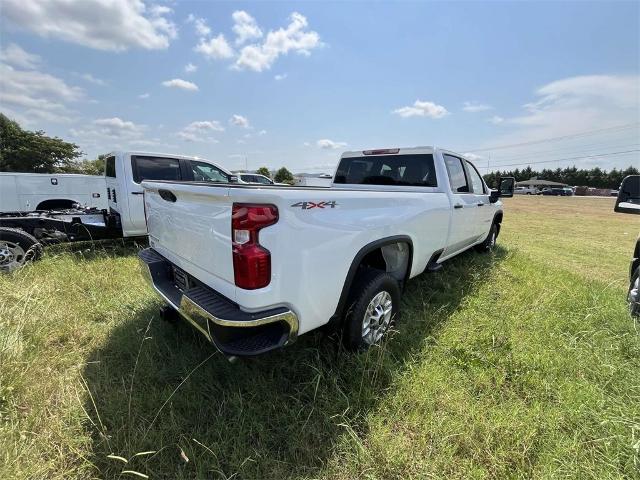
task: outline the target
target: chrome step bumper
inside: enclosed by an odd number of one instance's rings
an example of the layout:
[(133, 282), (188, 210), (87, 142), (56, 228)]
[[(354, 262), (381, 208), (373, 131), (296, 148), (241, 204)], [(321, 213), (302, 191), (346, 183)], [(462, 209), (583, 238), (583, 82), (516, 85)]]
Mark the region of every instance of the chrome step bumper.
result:
[[(255, 313), (243, 312), (237, 304), (182, 271), (174, 276), (175, 266), (150, 247), (138, 253), (143, 276), (162, 298), (174, 308), (224, 354), (238, 356), (247, 356), (260, 354), (293, 343), (298, 335), (298, 319), (295, 313), (284, 307), (275, 308)], [(185, 274), (188, 279), (185, 283)]]

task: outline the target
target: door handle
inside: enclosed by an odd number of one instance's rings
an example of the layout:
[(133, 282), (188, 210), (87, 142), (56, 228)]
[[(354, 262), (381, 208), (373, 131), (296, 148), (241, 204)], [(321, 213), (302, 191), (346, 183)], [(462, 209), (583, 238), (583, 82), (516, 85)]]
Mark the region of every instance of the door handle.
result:
[(484, 203), (478, 203), (477, 206), (480, 207), (484, 206)]
[(458, 209), (463, 208), (463, 205), (461, 204), (455, 204), (454, 207), (454, 209)]
[(142, 195), (145, 193), (142, 191), (135, 191), (130, 193), (133, 195)]

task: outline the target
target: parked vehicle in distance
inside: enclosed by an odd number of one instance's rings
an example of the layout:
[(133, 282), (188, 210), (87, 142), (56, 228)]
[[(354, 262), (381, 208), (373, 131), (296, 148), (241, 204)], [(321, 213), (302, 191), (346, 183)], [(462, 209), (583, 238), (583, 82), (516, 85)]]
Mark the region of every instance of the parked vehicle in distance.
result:
[(573, 189), (572, 189), (568, 187), (554, 187), (552, 188), (547, 188), (543, 189), (541, 193), (542, 195), (563, 196), (571, 196), (574, 194)]
[(612, 196), (617, 197), (619, 193), (619, 190), (614, 190), (613, 188), (610, 192), (611, 197)]
[(100, 208), (64, 208), (43, 212), (15, 211), (0, 211), (0, 252), (0, 272), (14, 270), (29, 260), (38, 258), (44, 245), (52, 243), (143, 236), (147, 234), (142, 187), (140, 183), (146, 179), (227, 183), (236, 181), (236, 177), (212, 162), (194, 157), (167, 155), (144, 152), (116, 152), (107, 155), (105, 162), (105, 177), (99, 177), (101, 184), (100, 197), (108, 202)]
[(27, 212), (39, 210), (46, 210), (72, 208), (76, 205), (100, 209), (107, 208), (105, 176), (74, 174), (53, 174), (32, 173), (0, 172), (0, 212), (22, 211)]
[(408, 280), (422, 272), (438, 270), (444, 261), (468, 249), (491, 251), (499, 234), (503, 215), (501, 197), (512, 197), (515, 178), (501, 178), (499, 191), (490, 191), (475, 166), (457, 154), (433, 147), (349, 151), (342, 155), (330, 188), (233, 185), (171, 181), (143, 181), (150, 247), (139, 254), (144, 276), (168, 304), (165, 315), (181, 314), (223, 353), (230, 356), (259, 354), (292, 343), (296, 337), (331, 322), (344, 328), (344, 343), (353, 350), (379, 343), (399, 309), (401, 292)]
[[(640, 214), (640, 175), (632, 175), (624, 178), (620, 186), (614, 209), (615, 213)], [(640, 235), (636, 241), (632, 259), (630, 263), (629, 276), (629, 285), (627, 299), (629, 307), (629, 311), (632, 316), (640, 317)]]
[(514, 190), (514, 194), (536, 195), (540, 192), (537, 191), (539, 190), (534, 187), (517, 186)]
[(273, 185), (289, 185), (287, 184), (274, 182), (274, 181), (264, 175), (252, 173), (239, 173), (235, 175), (237, 175), (238, 179), (238, 183), (247, 184)]

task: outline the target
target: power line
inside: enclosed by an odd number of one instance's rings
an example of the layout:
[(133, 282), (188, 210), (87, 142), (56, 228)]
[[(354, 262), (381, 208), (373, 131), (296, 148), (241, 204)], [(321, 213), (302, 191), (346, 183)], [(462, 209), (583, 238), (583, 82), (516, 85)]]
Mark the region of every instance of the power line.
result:
[(555, 150), (533, 151), (530, 153), (519, 155), (505, 155), (502, 159), (506, 161), (509, 160), (522, 160), (544, 156), (554, 155), (552, 154), (561, 155), (578, 155), (587, 154), (593, 151), (601, 151), (606, 148), (613, 149), (629, 149), (640, 146), (640, 143), (624, 144), (608, 144), (596, 144), (586, 145), (582, 147), (578, 147), (574, 146), (554, 149)]
[(563, 161), (580, 160), (589, 160), (587, 159), (602, 157), (618, 155), (637, 152), (640, 152), (640, 149), (635, 149), (631, 150), (615, 152), (611, 152), (599, 154), (585, 156), (585, 155), (573, 157), (569, 157), (557, 159), (541, 161), (533, 162), (525, 162), (509, 164), (491, 165), (491, 168), (500, 169), (498, 168), (504, 167), (524, 165), (531, 165), (547, 163), (551, 163)]
[(614, 131), (620, 131), (640, 125), (640, 122), (637, 122), (629, 124), (594, 130), (573, 134), (555, 137), (551, 137), (543, 139), (525, 142), (475, 149), (461, 149), (461, 151), (474, 152), (491, 151), (495, 150), (512, 148), (549, 142), (561, 140), (569, 138), (577, 138), (592, 135), (598, 133)]

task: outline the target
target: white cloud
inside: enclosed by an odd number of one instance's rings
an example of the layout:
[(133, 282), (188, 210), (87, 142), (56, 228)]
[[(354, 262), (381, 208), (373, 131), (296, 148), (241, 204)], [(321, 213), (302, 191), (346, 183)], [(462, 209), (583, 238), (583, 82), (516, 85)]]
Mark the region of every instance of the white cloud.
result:
[(254, 18), (245, 11), (240, 10), (233, 12), (232, 16), (234, 23), (232, 29), (237, 36), (235, 41), (236, 45), (240, 45), (249, 40), (257, 39), (262, 37), (263, 33)]
[(206, 135), (210, 135), (214, 132), (223, 132), (224, 128), (219, 121), (211, 120), (209, 121), (195, 121), (184, 127), (181, 131), (177, 133), (177, 136), (186, 141), (193, 142), (206, 142), (218, 143), (218, 140)]
[(68, 85), (64, 80), (49, 74), (34, 70), (17, 70), (10, 66), (0, 63), (0, 102), (5, 110), (8, 106), (19, 109), (20, 120), (30, 124), (33, 119), (47, 120), (53, 122), (69, 122), (73, 113), (68, 104), (86, 100), (84, 91), (78, 87)]
[(436, 119), (441, 118), (449, 114), (445, 107), (428, 101), (422, 101), (417, 99), (412, 106), (405, 106), (392, 111), (396, 114), (404, 118), (416, 116), (424, 117), (428, 117)]
[(503, 123), (505, 119), (503, 117), (496, 115), (495, 115), (488, 119), (489, 122), (495, 125), (497, 125)]
[(263, 43), (248, 45), (242, 48), (234, 65), (235, 69), (248, 69), (259, 72), (270, 68), (280, 55), (285, 55), (292, 52), (309, 56), (311, 50), (321, 46), (320, 38), (317, 32), (307, 30), (308, 23), (306, 17), (294, 11), (289, 17), (290, 23), (286, 28), (281, 28), (275, 31), (269, 31)]
[(332, 140), (328, 139), (321, 139), (316, 142), (317, 146), (322, 149), (338, 149), (347, 146), (347, 142), (336, 142)]
[(110, 118), (104, 118), (95, 120), (92, 122), (98, 132), (105, 136), (118, 138), (127, 137), (134, 137), (140, 135), (144, 129), (144, 126), (136, 124), (130, 121), (125, 121), (118, 117), (114, 117)]
[(258, 133), (258, 136), (263, 136), (267, 134), (267, 131), (263, 129), (264, 130), (260, 130)]
[(223, 34), (220, 34), (209, 39), (201, 38), (198, 44), (193, 50), (202, 54), (207, 58), (214, 59), (227, 59), (234, 56), (234, 51), (228, 43)]
[(233, 114), (229, 121), (230, 124), (244, 128), (249, 128), (249, 122), (247, 118), (241, 115), (235, 114)]
[[(627, 145), (636, 141), (640, 132), (637, 127), (613, 132), (597, 133), (555, 142), (554, 147), (562, 149), (557, 154), (549, 153), (549, 146), (537, 142), (547, 139), (628, 125), (637, 124), (640, 113), (640, 75), (587, 75), (560, 79), (542, 86), (534, 92), (535, 98), (524, 105), (522, 114), (503, 119), (504, 133), (489, 139), (478, 148), (502, 145), (526, 144), (519, 146), (491, 151), (491, 166), (497, 168), (502, 164), (512, 164), (517, 156), (522, 162), (540, 160), (540, 150), (546, 150), (544, 158), (549, 159), (580, 156), (586, 147), (597, 142), (622, 145)], [(636, 153), (587, 160), (572, 160), (569, 164), (585, 167), (598, 166), (602, 168), (625, 167), (637, 160)], [(614, 152), (614, 148), (601, 147), (595, 153)], [(562, 168), (568, 163), (558, 163)]]
[(192, 73), (196, 71), (197, 71), (198, 67), (195, 65), (191, 63), (187, 63), (189, 64), (185, 65), (184, 69), (186, 73)]
[(303, 146), (307, 147), (311, 146), (310, 142), (305, 142), (304, 141)]
[(287, 78), (288, 74), (284, 73), (285, 74), (276, 74), (274, 77), (275, 80), (279, 81), (283, 80)]
[(465, 153), (462, 155), (467, 159), (472, 162), (476, 162), (477, 161), (482, 160), (485, 158), (483, 156), (479, 155), (469, 152)]
[(86, 73), (81, 75), (81, 79), (82, 78), (88, 82), (97, 85), (102, 86), (106, 86), (107, 82), (102, 79), (94, 77), (94, 76), (88, 73)]
[(198, 87), (195, 83), (191, 82), (181, 79), (173, 79), (162, 82), (162, 86), (173, 88), (177, 88), (189, 91), (199, 91)]
[(142, 99), (146, 99), (150, 97), (150, 94), (148, 93), (145, 93), (138, 95), (138, 98)]
[(131, 48), (154, 49), (166, 49), (177, 34), (176, 25), (165, 17), (171, 12), (170, 8), (157, 6), (149, 8), (140, 0), (85, 0), (79, 1), (57, 0), (3, 0), (2, 4), (3, 10), (2, 15), (14, 26), (46, 38), (55, 38), (99, 50), (122, 51)]
[(207, 25), (206, 20), (201, 18), (197, 18), (194, 22), (196, 33), (200, 36), (205, 37), (210, 35), (211, 33), (211, 28)]
[(27, 52), (15, 43), (11, 43), (0, 51), (0, 61), (4, 62), (15, 67), (26, 69), (36, 69), (41, 61), (40, 56), (33, 54)]
[(484, 104), (479, 102), (473, 101), (464, 102), (463, 110), (467, 112), (474, 113), (481, 112), (493, 109), (492, 105)]

